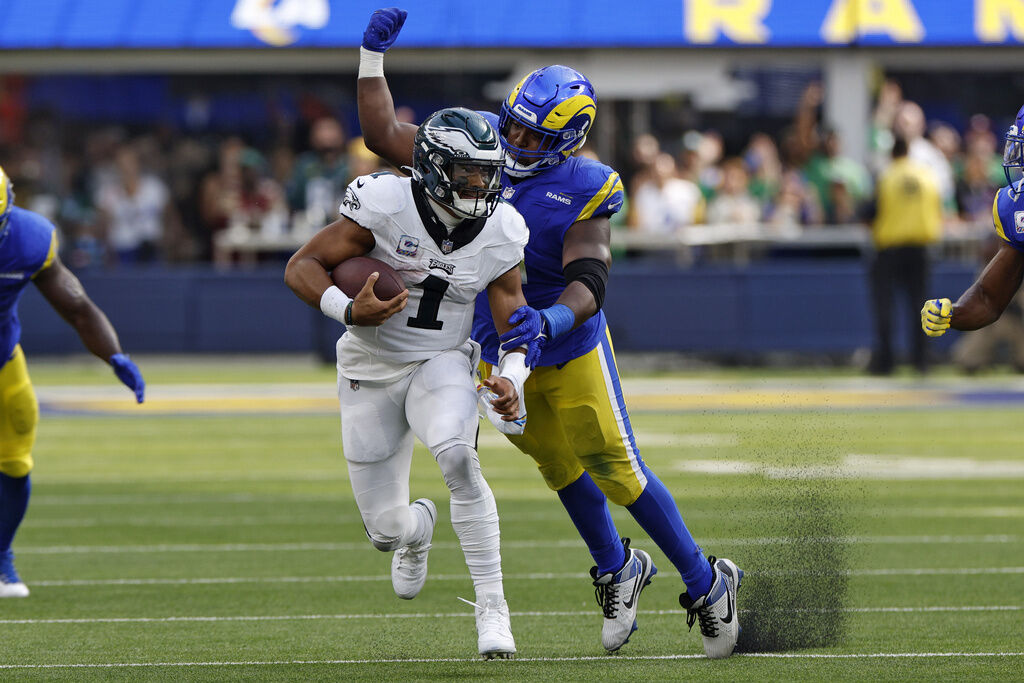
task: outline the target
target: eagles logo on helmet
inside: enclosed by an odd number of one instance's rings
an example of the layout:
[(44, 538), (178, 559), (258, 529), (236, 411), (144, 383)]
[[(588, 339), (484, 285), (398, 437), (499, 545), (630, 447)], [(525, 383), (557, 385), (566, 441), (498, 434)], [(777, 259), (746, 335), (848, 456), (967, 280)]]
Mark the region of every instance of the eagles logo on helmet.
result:
[[(555, 65), (539, 69), (526, 76), (511, 92), (502, 104), (499, 119), (499, 135), (507, 153), (506, 170), (508, 174), (517, 177), (529, 176), (545, 168), (562, 163), (583, 145), (596, 117), (596, 96), (592, 84), (583, 74), (569, 67)], [(520, 125), (540, 137), (539, 147), (534, 150), (511, 144), (508, 138), (512, 123)]]
[(414, 141), (413, 164), (413, 176), (422, 185), (427, 196), (460, 217), (473, 219), (490, 216), (495, 210), (500, 189), (501, 171), (504, 165), (504, 152), (494, 129), (481, 114), (463, 108), (447, 108), (433, 114), (418, 128)]

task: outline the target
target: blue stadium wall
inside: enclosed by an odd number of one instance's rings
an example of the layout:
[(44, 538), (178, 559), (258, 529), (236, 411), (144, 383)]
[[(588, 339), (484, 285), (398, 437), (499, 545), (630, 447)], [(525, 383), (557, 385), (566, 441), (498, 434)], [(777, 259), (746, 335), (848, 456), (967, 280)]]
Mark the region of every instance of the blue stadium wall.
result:
[[(605, 306), (617, 351), (668, 351), (722, 354), (753, 354), (776, 351), (842, 353), (871, 345), (872, 328), (864, 262), (857, 261), (820, 261), (769, 263), (741, 268), (710, 267), (682, 270), (669, 266), (625, 264), (614, 266)], [(79, 274), (88, 292), (114, 323), (126, 350), (137, 353), (266, 353), (315, 352), (329, 355), (343, 327), (303, 304), (284, 286), (281, 266), (250, 270), (178, 269), (137, 269)], [(84, 352), (77, 337), (31, 286), (20, 303), (24, 350), (30, 355)], [(969, 286), (977, 273), (963, 264), (938, 264), (934, 270), (931, 292), (955, 296)], [(903, 309), (901, 329), (916, 324), (918, 303)], [(944, 337), (940, 347), (947, 348), (955, 334)]]

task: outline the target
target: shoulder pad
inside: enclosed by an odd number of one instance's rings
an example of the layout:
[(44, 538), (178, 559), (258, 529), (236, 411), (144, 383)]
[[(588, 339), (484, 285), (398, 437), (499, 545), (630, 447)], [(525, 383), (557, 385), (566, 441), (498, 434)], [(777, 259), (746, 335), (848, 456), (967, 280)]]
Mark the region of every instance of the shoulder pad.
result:
[(363, 208), (380, 214), (394, 214), (403, 210), (410, 199), (409, 187), (410, 179), (397, 176), (389, 172), (381, 172), (357, 177), (347, 186), (340, 210), (358, 211)]

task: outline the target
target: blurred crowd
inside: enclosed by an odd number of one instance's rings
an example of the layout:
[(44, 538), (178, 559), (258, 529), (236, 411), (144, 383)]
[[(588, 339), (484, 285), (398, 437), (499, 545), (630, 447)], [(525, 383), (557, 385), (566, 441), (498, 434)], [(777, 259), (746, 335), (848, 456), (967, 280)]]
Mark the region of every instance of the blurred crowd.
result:
[(686, 132), (679, 141), (664, 141), (648, 134), (633, 140), (626, 224), (631, 231), (677, 235), (694, 225), (757, 224), (780, 231), (795, 227), (822, 227), (863, 223), (873, 214), (874, 181), (889, 162), (892, 145), (897, 136), (909, 141), (911, 158), (933, 170), (943, 198), (946, 229), (953, 232), (969, 230), (980, 223), (990, 223), (994, 191), (1005, 183), (1001, 162), (1001, 138), (986, 115), (972, 116), (967, 130), (961, 132), (945, 122), (928, 122), (920, 105), (903, 98), (899, 85), (887, 81), (880, 89), (871, 122), (869, 155), (865, 163), (846, 153), (839, 133), (821, 120), (822, 86), (813, 82), (804, 91), (791, 123), (775, 136), (755, 131), (739, 154), (727, 157), (722, 137), (715, 130)]
[(361, 138), (350, 138), (338, 118), (324, 114), (308, 123), (308, 139), (301, 147), (284, 138), (262, 148), (235, 136), (188, 135), (163, 127), (133, 136), (120, 126), (96, 127), (71, 138), (48, 119), (24, 122), (22, 136), (0, 141), (0, 157), (14, 184), (18, 205), (45, 215), (58, 225), (62, 258), (74, 268), (160, 262), (192, 262), (230, 260), (233, 254), (217, 251), (218, 237), (230, 231), (272, 239), (290, 233), (311, 234), (333, 220), (347, 184), (355, 177), (382, 169), (382, 162), (367, 149)]
[[(74, 268), (148, 262), (231, 261), (239, 256), (216, 248), (225, 236), (257, 235), (272, 243), (275, 238), (305, 238), (330, 221), (351, 178), (383, 168), (382, 162), (332, 114), (321, 112), (288, 135), (270, 134), (260, 143), (229, 135), (191, 135), (164, 125), (131, 133), (121, 126), (88, 126), (70, 132), (52, 119), (0, 105), (0, 161), (13, 180), (19, 204), (50, 217), (61, 229), (62, 257)], [(805, 89), (790, 124), (778, 132), (756, 132), (732, 155), (716, 130), (691, 130), (673, 140), (643, 134), (630, 142), (630, 158), (616, 163), (627, 184), (627, 207), (614, 222), (620, 230), (678, 236), (694, 225), (757, 224), (770, 231), (863, 223), (871, 214), (875, 179), (887, 163), (895, 136), (909, 140), (911, 157), (933, 169), (942, 192), (947, 230), (954, 231), (990, 221), (993, 192), (1005, 183), (1000, 162), (1001, 137), (987, 117), (976, 114), (964, 131), (945, 123), (927, 121), (920, 105), (904, 98), (898, 85), (888, 82), (880, 88), (871, 123), (871, 150), (865, 163), (845, 153), (840, 135), (821, 120), (822, 86), (813, 82)], [(401, 119), (414, 121), (411, 110), (400, 109)]]

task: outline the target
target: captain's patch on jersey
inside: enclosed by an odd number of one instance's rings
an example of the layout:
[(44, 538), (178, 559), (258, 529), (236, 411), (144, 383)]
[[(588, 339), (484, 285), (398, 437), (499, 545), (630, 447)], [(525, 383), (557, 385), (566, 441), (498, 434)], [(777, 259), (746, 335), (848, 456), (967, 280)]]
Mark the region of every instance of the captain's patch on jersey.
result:
[(399, 243), (396, 249), (396, 253), (406, 256), (415, 256), (418, 252), (419, 239), (408, 235), (403, 234), (399, 239)]
[(1016, 233), (1020, 234), (1024, 234), (1024, 211), (1016, 211), (1014, 214), (1014, 219), (1015, 229)]

